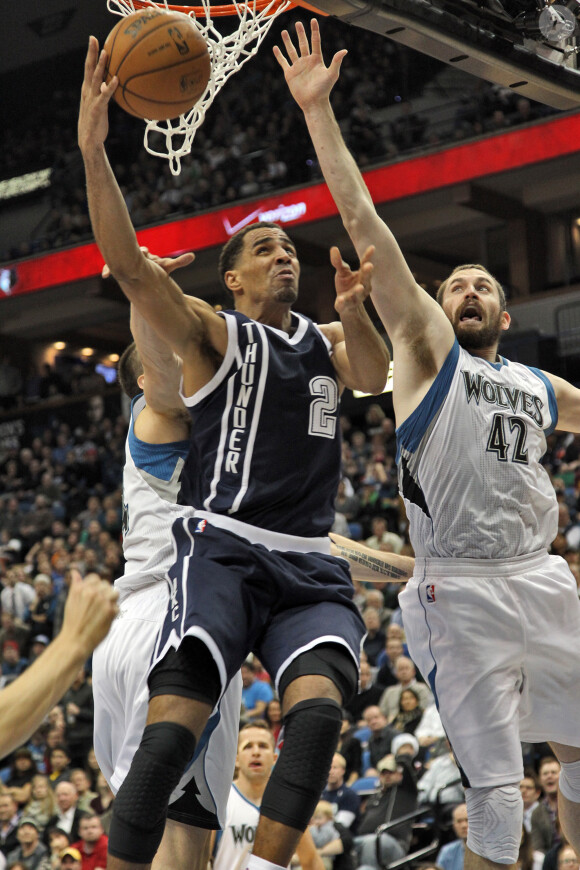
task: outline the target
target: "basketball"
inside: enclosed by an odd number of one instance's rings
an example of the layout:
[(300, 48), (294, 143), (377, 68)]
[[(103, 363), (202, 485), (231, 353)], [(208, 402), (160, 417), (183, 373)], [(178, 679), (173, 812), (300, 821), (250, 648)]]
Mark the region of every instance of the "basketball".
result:
[(206, 41), (191, 17), (179, 12), (167, 12), (151, 7), (133, 13), (121, 19), (108, 35), (104, 45), (107, 55), (106, 83), (116, 74), (120, 82), (113, 98), (126, 112), (143, 119), (164, 120), (175, 118), (191, 109), (204, 92), (210, 78), (211, 64)]

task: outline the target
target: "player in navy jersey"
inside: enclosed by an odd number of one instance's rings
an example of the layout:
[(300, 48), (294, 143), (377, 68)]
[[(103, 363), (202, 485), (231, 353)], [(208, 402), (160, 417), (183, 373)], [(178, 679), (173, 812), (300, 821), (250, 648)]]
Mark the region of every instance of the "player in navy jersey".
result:
[(393, 344), (394, 366), (393, 399), (397, 425), (399, 487), (405, 502), (416, 559), (414, 574), (400, 598), (409, 652), (430, 683), (466, 787), (469, 827), (465, 864), (467, 869), (511, 865), (517, 861), (522, 829), (522, 805), (519, 786), (523, 771), (520, 741), (549, 741), (561, 763), (559, 817), (567, 838), (580, 852), (580, 606), (575, 581), (564, 560), (547, 554), (557, 530), (557, 504), (553, 487), (541, 462), (548, 434), (555, 428), (580, 432), (580, 391), (561, 378), (499, 357), (499, 339), (510, 323), (501, 286), (484, 267), (474, 264), (461, 265), (441, 284), (437, 302), (418, 286), (391, 232), (379, 218), (362, 177), (343, 140), (328, 99), (347, 51), (337, 52), (327, 69), (323, 61), (318, 23), (312, 22), (310, 43), (302, 23), (296, 26), (297, 44), (283, 31), (284, 50), (274, 49), (294, 98), (302, 109), (325, 178), (359, 255), (372, 243), (376, 248), (372, 298)]
[(104, 82), (106, 56), (91, 37), (86, 63), (79, 121), (79, 142), (85, 165), (91, 221), (101, 253), (132, 304), (183, 360), (181, 395), (192, 416), (190, 461), (182, 475), (182, 498), (196, 508), (196, 516), (174, 522), (175, 564), (169, 572), (170, 599), (166, 620), (151, 662), (149, 712), (141, 743), (116, 798), (109, 839), (109, 870), (149, 866), (161, 837), (169, 799), (216, 703), (250, 651), (254, 651), (276, 682), (284, 715), (284, 744), (264, 796), (250, 869), (286, 867), (320, 797), (341, 727), (342, 706), (356, 689), (363, 622), (353, 601), (353, 588), (347, 563), (330, 555), (329, 537), (340, 467), (339, 398), (344, 386), (377, 394), (385, 388), (389, 356), (363, 305), (370, 292), (372, 247), (364, 253), (359, 271), (352, 273), (334, 247), (330, 257), (336, 271), (336, 307), (341, 321), (319, 326), (290, 310), (297, 298), (300, 269), (294, 245), (282, 228), (270, 223), (250, 225), (232, 237), (221, 254), (220, 275), (234, 299), (235, 311), (217, 314), (203, 301), (187, 299), (170, 276), (140, 250), (121, 192), (106, 157), (107, 107), (118, 81)]

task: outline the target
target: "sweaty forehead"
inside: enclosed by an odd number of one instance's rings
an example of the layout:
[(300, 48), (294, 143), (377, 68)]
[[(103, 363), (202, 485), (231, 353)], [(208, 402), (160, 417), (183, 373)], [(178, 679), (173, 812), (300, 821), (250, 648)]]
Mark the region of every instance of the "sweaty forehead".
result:
[(466, 283), (472, 280), (477, 281), (482, 279), (488, 281), (489, 283), (493, 283), (490, 275), (486, 272), (480, 269), (467, 269), (458, 271), (449, 278), (449, 286), (456, 282), (461, 283)]

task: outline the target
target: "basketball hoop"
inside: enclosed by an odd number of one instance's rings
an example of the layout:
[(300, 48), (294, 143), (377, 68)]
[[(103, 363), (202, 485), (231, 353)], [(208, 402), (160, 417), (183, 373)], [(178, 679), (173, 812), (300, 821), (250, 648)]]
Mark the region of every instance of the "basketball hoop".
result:
[[(211, 63), (211, 75), (205, 92), (190, 111), (168, 121), (146, 121), (144, 147), (151, 154), (168, 160), (172, 174), (179, 175), (181, 168), (181, 159), (190, 153), (196, 132), (204, 120), (206, 112), (225, 83), (248, 60), (255, 55), (276, 17), (294, 6), (293, 0), (235, 0), (229, 5), (212, 6), (210, 0), (201, 0), (202, 6), (171, 5), (165, 0), (107, 0), (107, 8), (115, 14), (125, 16), (143, 8), (156, 7), (164, 11), (171, 10), (185, 13), (195, 20), (208, 45)], [(238, 16), (238, 28), (231, 35), (223, 36), (216, 28), (213, 17), (226, 16)], [(153, 145), (153, 140), (160, 138), (164, 146)]]

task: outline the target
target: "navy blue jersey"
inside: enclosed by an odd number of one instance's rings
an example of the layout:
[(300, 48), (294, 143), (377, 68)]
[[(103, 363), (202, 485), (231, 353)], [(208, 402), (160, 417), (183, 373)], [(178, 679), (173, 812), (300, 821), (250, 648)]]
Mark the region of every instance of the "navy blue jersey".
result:
[(326, 535), (332, 527), (340, 467), (339, 387), (330, 356), (330, 343), (309, 319), (301, 315), (292, 314), (293, 335), (252, 320), (238, 312), (223, 312), (228, 328), (228, 346), (223, 362), (210, 382), (192, 397), (183, 397), (192, 418), (192, 447), (183, 471), (180, 501), (202, 510), (229, 516), (246, 523), (291, 535), (313, 537)]

